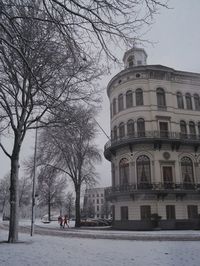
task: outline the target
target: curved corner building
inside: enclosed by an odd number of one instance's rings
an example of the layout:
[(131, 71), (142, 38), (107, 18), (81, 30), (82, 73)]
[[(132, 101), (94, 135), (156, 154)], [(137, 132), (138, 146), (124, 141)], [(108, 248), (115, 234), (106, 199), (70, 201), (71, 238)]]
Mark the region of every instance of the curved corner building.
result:
[(113, 227), (121, 229), (147, 230), (157, 227), (164, 229), (190, 229), (199, 228), (200, 198), (200, 83), (200, 74), (180, 71), (161, 65), (146, 65), (147, 54), (144, 49), (133, 48), (126, 52), (123, 58), (125, 69), (113, 77), (106, 88), (111, 107), (111, 140), (105, 146), (104, 154), (106, 159), (112, 163), (112, 186), (106, 190), (106, 198), (113, 204)]

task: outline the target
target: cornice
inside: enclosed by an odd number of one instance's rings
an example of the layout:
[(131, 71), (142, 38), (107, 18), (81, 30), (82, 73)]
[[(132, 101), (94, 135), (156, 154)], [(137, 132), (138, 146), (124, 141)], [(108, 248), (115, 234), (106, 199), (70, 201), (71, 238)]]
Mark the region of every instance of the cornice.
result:
[[(114, 76), (110, 81), (107, 86), (107, 93), (109, 97), (111, 85), (112, 86), (118, 79), (118, 84), (115, 84), (115, 86), (121, 84), (125, 82), (120, 83), (120, 80), (129, 75), (137, 74), (138, 73), (145, 74), (145, 77), (134, 77), (134, 80), (147, 79), (145, 80), (152, 79), (159, 80), (164, 80), (181, 83), (188, 83), (188, 81), (194, 80), (198, 82), (197, 86), (198, 85), (200, 85), (200, 73), (189, 72), (177, 70), (174, 69), (166, 66), (160, 65), (139, 65), (141, 66), (136, 66), (124, 69)], [(127, 82), (131, 80), (126, 79)], [(160, 73), (160, 77), (159, 79), (159, 75)]]

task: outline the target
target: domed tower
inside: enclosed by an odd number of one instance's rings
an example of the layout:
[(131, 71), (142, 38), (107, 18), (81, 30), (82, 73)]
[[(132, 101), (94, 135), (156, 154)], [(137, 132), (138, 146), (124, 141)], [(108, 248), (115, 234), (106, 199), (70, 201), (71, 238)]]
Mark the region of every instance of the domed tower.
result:
[(158, 226), (163, 229), (197, 228), (199, 224), (200, 202), (200, 113), (200, 74), (180, 71), (161, 65), (146, 65), (147, 55), (144, 49), (134, 47), (125, 53), (123, 58), (125, 69), (113, 77), (106, 88), (111, 107), (111, 139), (105, 146), (104, 152), (105, 158), (111, 162), (112, 174), (112, 186), (106, 190), (106, 197), (113, 205), (113, 227), (123, 229), (146, 230)]

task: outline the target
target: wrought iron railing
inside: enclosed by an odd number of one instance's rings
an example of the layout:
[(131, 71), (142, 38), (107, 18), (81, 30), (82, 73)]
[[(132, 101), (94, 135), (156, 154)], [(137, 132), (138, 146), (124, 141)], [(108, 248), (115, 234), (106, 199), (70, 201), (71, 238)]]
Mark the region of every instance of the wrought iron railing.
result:
[(200, 140), (200, 135), (193, 134), (189, 134), (177, 132), (163, 131), (159, 131), (155, 130), (157, 131), (147, 131), (135, 132), (126, 136), (117, 137), (113, 138), (106, 143), (104, 147), (105, 150), (111, 147), (116, 145), (121, 144), (128, 142), (139, 140), (149, 139), (154, 140), (170, 140), (188, 142), (199, 142)]
[(159, 182), (160, 183), (151, 183), (127, 184), (114, 186), (106, 188), (105, 193), (106, 196), (116, 195), (125, 194), (142, 191), (153, 191), (157, 192), (161, 191), (165, 192), (169, 192), (169, 191), (173, 192), (188, 191), (188, 190), (199, 191), (200, 193), (200, 184), (192, 183), (193, 182), (175, 183), (170, 182), (166, 183), (167, 182), (163, 183)]

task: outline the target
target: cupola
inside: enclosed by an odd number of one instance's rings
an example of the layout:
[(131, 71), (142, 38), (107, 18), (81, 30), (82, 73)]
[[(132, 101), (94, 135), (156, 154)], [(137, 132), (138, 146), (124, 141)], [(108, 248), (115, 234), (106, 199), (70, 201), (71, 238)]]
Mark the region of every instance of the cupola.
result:
[(126, 68), (128, 68), (141, 65), (146, 65), (147, 63), (147, 54), (143, 48), (140, 48), (134, 47), (125, 52), (123, 59), (125, 69)]

